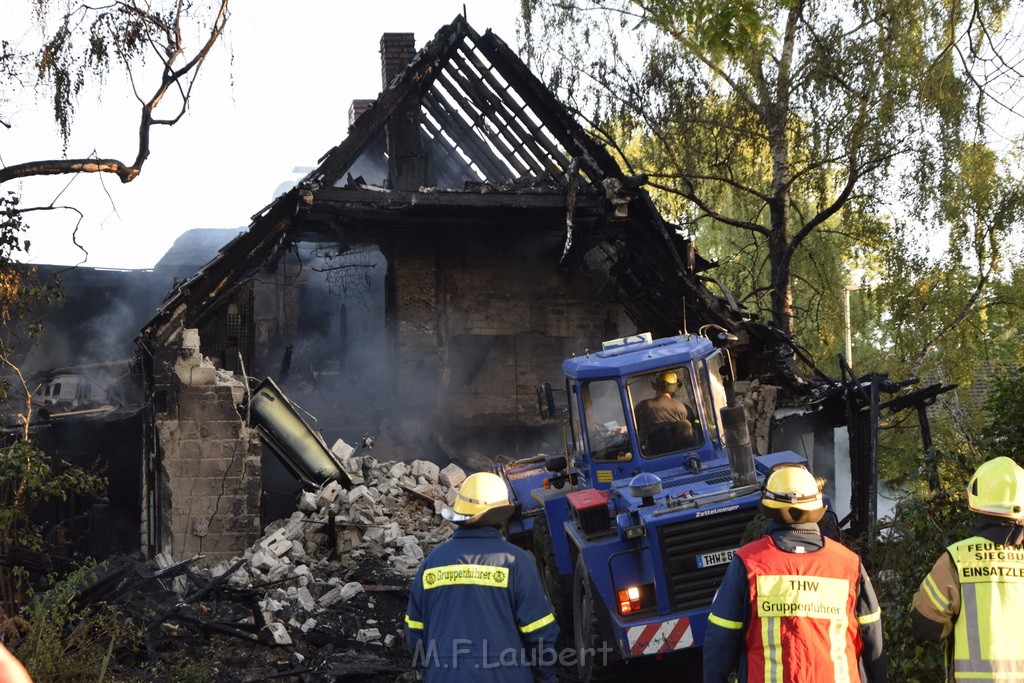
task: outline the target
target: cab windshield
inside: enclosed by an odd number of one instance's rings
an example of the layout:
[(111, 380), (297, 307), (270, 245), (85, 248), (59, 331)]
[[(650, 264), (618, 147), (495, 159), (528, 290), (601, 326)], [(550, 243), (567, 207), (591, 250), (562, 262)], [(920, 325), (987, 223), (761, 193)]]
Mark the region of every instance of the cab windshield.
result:
[(634, 376), (628, 380), (627, 389), (635, 421), (636, 432), (642, 456), (651, 458), (696, 448), (704, 443), (704, 431), (697, 411), (698, 405), (694, 398), (692, 379), (688, 367), (680, 366)]
[(584, 414), (587, 422), (586, 429), (591, 457), (595, 462), (613, 462), (629, 460), (632, 456), (624, 411), (618, 384), (613, 380), (596, 380), (583, 383), (581, 393)]

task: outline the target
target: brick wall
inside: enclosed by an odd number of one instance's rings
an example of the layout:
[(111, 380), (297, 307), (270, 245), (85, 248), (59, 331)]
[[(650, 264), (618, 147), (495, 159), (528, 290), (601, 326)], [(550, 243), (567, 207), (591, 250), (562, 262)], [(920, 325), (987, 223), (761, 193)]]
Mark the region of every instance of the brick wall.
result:
[(235, 406), (241, 403), (244, 393), (243, 385), (217, 369), (199, 353), (199, 336), (197, 330), (180, 330), (169, 334), (154, 358), (155, 387), (162, 397), (157, 403), (164, 409), (153, 417), (156, 437), (159, 502), (158, 550), (169, 552), (175, 561), (203, 554), (203, 564), (210, 564), (242, 554), (260, 535), (261, 447), (257, 434), (245, 426)]
[(469, 244), (459, 257), (448, 257), (440, 267), (441, 327), (440, 340), (444, 361), (443, 405), (439, 410), (452, 422), (468, 425), (493, 423), (537, 428), (543, 425), (536, 407), (536, 386), (545, 381), (559, 382), (563, 358), (599, 347), (602, 340), (635, 331), (619, 305), (596, 301), (590, 281), (580, 277), (570, 279), (558, 273), (548, 251), (537, 239), (518, 242)]
[(536, 384), (560, 378), (561, 361), (568, 356), (598, 347), (604, 338), (635, 331), (616, 305), (595, 301), (591, 284), (583, 278), (565, 282), (549, 259), (538, 257), (535, 245), (474, 245), (453, 258), (454, 250), (430, 241), (403, 239), (396, 246), (390, 266), (395, 278), (395, 328), (396, 334), (395, 407), (424, 415), (435, 412), (439, 399), (445, 401), (439, 413), (456, 422), (540, 425), (536, 407)]
[(397, 314), (395, 318), (396, 342), (396, 382), (395, 403), (398, 407), (424, 414), (431, 412), (436, 404), (436, 395), (440, 384), (441, 360), (438, 344), (438, 306), (435, 246), (433, 242), (424, 240), (402, 239), (393, 251), (393, 262), (389, 265), (394, 275)]

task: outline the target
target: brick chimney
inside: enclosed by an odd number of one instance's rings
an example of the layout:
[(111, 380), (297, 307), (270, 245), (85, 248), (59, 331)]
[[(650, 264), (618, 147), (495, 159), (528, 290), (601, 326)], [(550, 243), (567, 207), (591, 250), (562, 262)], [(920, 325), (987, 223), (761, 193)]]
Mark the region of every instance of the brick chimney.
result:
[(367, 111), (374, 102), (374, 100), (362, 99), (357, 99), (352, 101), (349, 111), (349, 126), (353, 125), (360, 116)]
[(416, 54), (414, 33), (384, 33), (381, 38), (380, 47), (382, 62), (382, 84), (385, 89), (390, 81), (408, 65)]
[[(423, 186), (432, 184), (428, 154), (420, 128), (421, 118), (421, 104), (416, 93), (412, 91), (390, 117), (386, 127), (390, 185), (392, 189), (414, 192)], [(381, 38), (381, 52), (383, 87), (387, 88), (396, 75), (405, 69), (416, 55), (414, 33), (384, 33)]]

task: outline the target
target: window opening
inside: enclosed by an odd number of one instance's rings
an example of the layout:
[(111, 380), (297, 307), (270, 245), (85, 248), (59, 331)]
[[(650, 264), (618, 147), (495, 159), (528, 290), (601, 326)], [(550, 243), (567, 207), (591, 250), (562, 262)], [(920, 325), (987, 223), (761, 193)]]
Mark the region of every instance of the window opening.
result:
[(587, 433), (591, 456), (595, 462), (613, 462), (631, 460), (630, 444), (619, 386), (614, 380), (596, 380), (582, 384), (583, 410), (587, 420)]
[(633, 376), (628, 380), (627, 389), (632, 407), (641, 454), (647, 459), (696, 448), (703, 444), (705, 436), (694, 394), (691, 375), (687, 367), (679, 366)]

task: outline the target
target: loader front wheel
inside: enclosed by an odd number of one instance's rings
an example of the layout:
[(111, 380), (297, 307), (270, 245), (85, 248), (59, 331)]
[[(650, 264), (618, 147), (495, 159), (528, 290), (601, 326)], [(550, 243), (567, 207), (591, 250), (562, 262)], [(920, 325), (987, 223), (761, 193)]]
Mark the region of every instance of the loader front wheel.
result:
[(571, 625), (572, 611), (571, 596), (558, 570), (551, 533), (547, 519), (545, 514), (541, 514), (534, 522), (533, 535), (533, 545), (535, 560), (557, 621), (562, 629), (562, 633), (566, 634)]
[(600, 601), (594, 594), (594, 589), (581, 554), (576, 563), (573, 582), (573, 628), (577, 674), (581, 683), (599, 683), (616, 679), (622, 662), (611, 663), (612, 650), (600, 634), (597, 611), (600, 607)]

